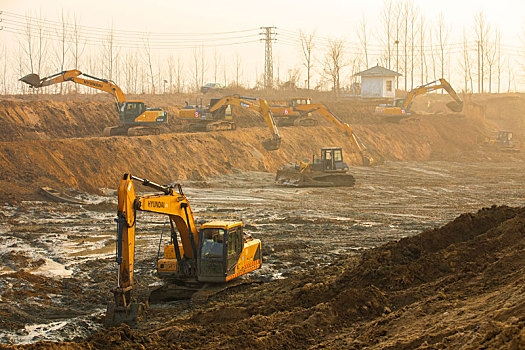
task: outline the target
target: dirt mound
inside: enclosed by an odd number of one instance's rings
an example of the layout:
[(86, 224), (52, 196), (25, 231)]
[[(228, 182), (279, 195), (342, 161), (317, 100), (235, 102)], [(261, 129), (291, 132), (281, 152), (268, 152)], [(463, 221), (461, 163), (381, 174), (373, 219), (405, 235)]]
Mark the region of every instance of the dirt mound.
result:
[[(525, 279), (525, 208), (494, 207), (485, 208), (474, 214), (464, 214), (447, 225), (367, 251), (359, 258), (341, 258), (325, 268), (313, 268), (294, 274), (289, 278), (227, 292), (207, 305), (195, 307), (187, 313), (177, 315), (166, 309), (150, 309), (146, 321), (138, 331), (122, 326), (100, 333), (82, 342), (82, 346), (100, 348), (169, 348), (174, 344), (181, 348), (333, 348), (466, 348), (520, 348), (525, 346), (525, 293), (523, 286)], [(49, 348), (75, 346), (79, 344), (61, 344), (39, 343), (33, 348)]]

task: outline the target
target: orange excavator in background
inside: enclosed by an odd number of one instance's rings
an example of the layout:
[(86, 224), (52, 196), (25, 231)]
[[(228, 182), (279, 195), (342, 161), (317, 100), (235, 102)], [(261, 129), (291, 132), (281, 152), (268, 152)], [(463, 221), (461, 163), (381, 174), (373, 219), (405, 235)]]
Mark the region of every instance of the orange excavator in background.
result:
[[(157, 260), (157, 275), (169, 283), (155, 291), (157, 301), (173, 300), (165, 294), (170, 294), (175, 300), (181, 295), (187, 296), (205, 290), (212, 285), (231, 285), (233, 280), (261, 267), (262, 263), (261, 241), (244, 233), (242, 221), (213, 221), (201, 224), (197, 227), (190, 205), (179, 184), (172, 186), (161, 185), (125, 173), (119, 184), (118, 197), (116, 253), (116, 260), (119, 266), (117, 273), (117, 287), (112, 290), (114, 297), (108, 304), (105, 322), (106, 326), (116, 326), (122, 323), (134, 325), (143, 306), (133, 298), (134, 283), (133, 279), (137, 212), (141, 211), (165, 215), (169, 218), (171, 232), (170, 243), (164, 246), (164, 257)], [(135, 195), (134, 180), (161, 193), (139, 196)]]
[(306, 115), (316, 112), (318, 113), (339, 130), (347, 135), (358, 149), (361, 156), (363, 165), (367, 166), (376, 165), (382, 162), (384, 160), (378, 155), (372, 155), (371, 153), (365, 145), (355, 133), (347, 122), (346, 123), (333, 113), (323, 104), (300, 104), (295, 106), (295, 110)]
[(228, 95), (218, 99), (211, 99), (208, 107), (188, 105), (179, 111), (179, 118), (186, 124), (188, 131), (205, 131), (228, 130), (234, 130), (236, 126), (232, 119), (231, 112), (231, 106), (238, 106), (244, 108), (253, 110), (262, 116), (271, 132), (272, 136), (262, 142), (265, 149), (269, 151), (279, 150), (281, 142), (281, 137), (269, 106), (266, 100), (257, 98), (235, 95)]
[(109, 93), (114, 97), (117, 110), (119, 116), (120, 126), (108, 127), (104, 129), (104, 136), (119, 135), (128, 135), (131, 128), (133, 134), (160, 134), (160, 127), (166, 125), (168, 121), (167, 112), (161, 109), (153, 108), (146, 108), (144, 101), (133, 101), (127, 100), (122, 90), (114, 82), (89, 75), (77, 70), (67, 70), (41, 79), (37, 74), (32, 73), (21, 78), (20, 80), (34, 88), (39, 88), (69, 81)]
[(306, 113), (296, 108), (297, 106), (302, 105), (311, 105), (312, 102), (310, 98), (302, 97), (297, 97), (290, 100), (287, 105), (274, 105), (270, 106), (271, 111), (276, 121), (278, 126), (292, 126), (296, 125), (301, 126), (315, 126), (319, 124), (316, 119), (311, 118), (311, 113)]
[(415, 88), (408, 92), (408, 93), (404, 99), (394, 99), (393, 104), (389, 105), (383, 104), (376, 107), (375, 114), (380, 116), (389, 117), (402, 118), (410, 115), (410, 110), (415, 98), (419, 95), (428, 93), (436, 90), (443, 89), (454, 99), (454, 101), (447, 103), (447, 107), (454, 112), (461, 112), (463, 108), (463, 102), (449, 83), (444, 79), (442, 78)]

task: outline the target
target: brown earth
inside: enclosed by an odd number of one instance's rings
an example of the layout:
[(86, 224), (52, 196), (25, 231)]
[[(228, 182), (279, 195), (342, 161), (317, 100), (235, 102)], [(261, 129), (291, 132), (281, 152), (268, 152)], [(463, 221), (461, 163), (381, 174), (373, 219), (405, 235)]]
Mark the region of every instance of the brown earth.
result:
[[(5, 200), (24, 199), (37, 195), (39, 186), (62, 188), (72, 187), (96, 193), (101, 187), (114, 188), (123, 172), (131, 172), (163, 182), (187, 179), (199, 180), (211, 175), (231, 172), (235, 169), (245, 171), (252, 170), (274, 172), (285, 163), (307, 158), (324, 146), (343, 146), (347, 162), (353, 165), (360, 165), (360, 156), (348, 138), (324, 121), (319, 128), (284, 127), (280, 129), (283, 139), (281, 151), (265, 152), (260, 142), (270, 135), (261, 118), (253, 113), (234, 110), (241, 128), (234, 132), (198, 133), (173, 133), (178, 124), (173, 123), (171, 132), (158, 136), (126, 137), (97, 137), (107, 125), (116, 125), (116, 116), (111, 102), (87, 101), (21, 101), (9, 99), (0, 102), (0, 123), (5, 131), (1, 137), (4, 142), (0, 142), (0, 197)], [(379, 122), (367, 113), (373, 110), (373, 104), (353, 101), (333, 102), (333, 111), (350, 123), (359, 115), (361, 120), (352, 124), (354, 129), (367, 146), (386, 159), (393, 161), (479, 159), (479, 142), (494, 127), (482, 117), (482, 111), (474, 105), (466, 105), (464, 114), (443, 114), (421, 117), (398, 123)]]
[(95, 335), (80, 343), (39, 343), (21, 348), (47, 349), (64, 348), (122, 348), (126, 349), (195, 348), (219, 349), (230, 348), (337, 348), (411, 349), (461, 348), (468, 349), (493, 348), (522, 349), (525, 345), (525, 208), (495, 207), (481, 209), (476, 214), (463, 214), (445, 226), (365, 251), (359, 258), (339, 258), (328, 266), (320, 269), (312, 268), (284, 279), (249, 287), (239, 288), (222, 295), (210, 304), (195, 308), (186, 314), (174, 316), (171, 309), (161, 309), (149, 314), (141, 329), (132, 330), (125, 325)]

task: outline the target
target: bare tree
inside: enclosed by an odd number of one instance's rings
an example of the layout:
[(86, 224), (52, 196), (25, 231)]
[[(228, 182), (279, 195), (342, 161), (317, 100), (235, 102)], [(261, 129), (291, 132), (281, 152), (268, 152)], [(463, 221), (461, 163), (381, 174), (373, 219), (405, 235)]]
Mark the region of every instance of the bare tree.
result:
[(207, 70), (207, 66), (205, 56), (204, 45), (201, 46), (200, 54), (200, 58), (201, 62), (200, 67), (200, 84), (201, 86), (204, 85), (204, 77)]
[(436, 72), (436, 62), (434, 50), (433, 41), (433, 33), (431, 29), (429, 29), (429, 36), (430, 48), (430, 52), (432, 64), (432, 69), (433, 79), (431, 80), (435, 80), (437, 79)]
[(306, 86), (309, 91), (310, 89), (311, 74), (314, 64), (314, 60), (312, 54), (312, 52), (315, 46), (315, 32), (310, 34), (306, 34), (300, 30), (299, 34), (303, 57), (303, 64), (306, 69)]
[(330, 39), (328, 42), (328, 51), (326, 54), (324, 61), (324, 73), (331, 78), (334, 93), (337, 98), (340, 88), (340, 82), (341, 72), (344, 67), (349, 64), (344, 59), (344, 40), (334, 40)]
[(497, 30), (496, 29), (495, 34), (494, 41), (486, 43), (484, 51), (488, 68), (488, 86), (489, 84), (488, 90), (490, 94), (492, 91), (492, 80), (494, 64), (496, 60), (497, 48), (497, 43), (499, 34)]
[(236, 54), (234, 63), (235, 75), (235, 87), (237, 87), (237, 88), (241, 86), (240, 84), (241, 74), (242, 76), (241, 60), (240, 56), (237, 52)]
[(441, 76), (441, 78), (444, 78), (445, 66), (446, 65), (445, 58), (445, 48), (447, 44), (448, 38), (448, 29), (446, 25), (443, 13), (441, 13), (438, 17), (437, 27), (437, 31), (439, 44), (440, 54)]
[(381, 13), (380, 18), (383, 24), (382, 34), (381, 39), (383, 44), (385, 48), (387, 68), (391, 70), (391, 60), (392, 52), (391, 48), (392, 40), (393, 9), (393, 4), (391, 0), (384, 0), (383, 8)]
[(475, 26), (475, 33), (479, 51), (478, 56), (478, 92), (483, 93), (484, 91), (484, 59), (485, 55), (484, 53), (486, 45), (488, 38), (490, 28), (487, 22), (483, 11), (479, 11), (475, 16), (474, 20)]
[(214, 82), (217, 82), (218, 69), (220, 62), (220, 58), (218, 55), (216, 47), (214, 50), (214, 56), (213, 54), (214, 62)]
[(463, 59), (461, 63), (464, 75), (464, 91), (467, 92), (469, 91), (468, 87), (469, 81), (471, 87), (470, 91), (472, 92), (473, 86), (472, 86), (471, 61), (470, 54), (467, 35), (465, 28), (463, 31), (463, 45), (462, 47)]
[(198, 48), (193, 48), (193, 61), (194, 65), (193, 68), (193, 72), (194, 88), (196, 92), (199, 91), (199, 82), (200, 62)]
[[(81, 27), (78, 19), (76, 15), (74, 15), (73, 18), (72, 35), (71, 33), (72, 45), (72, 53), (74, 64), (75, 69), (78, 69), (80, 66), (80, 59), (84, 52), (86, 44), (86, 40), (82, 40), (82, 36)], [(79, 88), (78, 84), (75, 84), (75, 90), (77, 93)]]
[(503, 68), (503, 64), (501, 58), (501, 34), (498, 29), (498, 32), (496, 36), (497, 56), (496, 62), (497, 76), (497, 91), (498, 95), (500, 93), (501, 83), (501, 76)]
[(106, 75), (109, 80), (113, 80), (113, 76), (115, 63), (119, 53), (117, 48), (115, 45), (115, 39), (114, 34), (113, 23), (112, 21), (111, 26), (105, 39), (103, 43), (104, 71), (105, 69), (104, 75)]
[(369, 66), (368, 53), (368, 33), (366, 17), (363, 15), (360, 22), (359, 21), (359, 26), (357, 31), (359, 40), (364, 54), (365, 59), (364, 61), (366, 70)]
[(426, 35), (425, 30), (426, 30), (425, 23), (425, 19), (423, 14), (421, 12), (419, 19), (419, 28), (420, 50), (420, 83), (421, 85), (425, 83), (424, 74), (426, 62), (425, 49), (425, 39)]
[(150, 92), (153, 94), (157, 93), (156, 92), (155, 82), (155, 78), (153, 70), (153, 65), (151, 52), (150, 41), (150, 37), (149, 33), (148, 33), (143, 40), (144, 44), (144, 52), (145, 58), (144, 58), (149, 70), (149, 73), (151, 88)]

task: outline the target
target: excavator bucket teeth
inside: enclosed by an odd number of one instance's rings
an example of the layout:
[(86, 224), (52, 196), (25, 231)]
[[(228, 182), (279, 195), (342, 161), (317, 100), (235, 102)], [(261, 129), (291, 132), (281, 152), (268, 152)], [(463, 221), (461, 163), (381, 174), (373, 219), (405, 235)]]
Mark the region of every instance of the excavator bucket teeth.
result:
[(104, 324), (107, 328), (111, 327), (115, 327), (125, 323), (131, 327), (135, 327), (139, 318), (141, 318), (145, 310), (144, 305), (140, 303), (133, 303), (126, 308), (115, 306), (115, 301), (109, 301), (107, 306), (107, 310)]
[(271, 139), (267, 139), (262, 142), (264, 148), (268, 151), (274, 151), (279, 149), (280, 148), (281, 140), (279, 139), (275, 139), (269, 138)]
[(446, 106), (451, 110), (455, 112), (461, 112), (463, 108), (463, 103), (460, 103), (458, 102), (453, 101), (446, 104)]
[(34, 88), (36, 88), (40, 86), (41, 82), (41, 80), (38, 74), (32, 73), (31, 73), (19, 79), (21, 81), (29, 85)]

